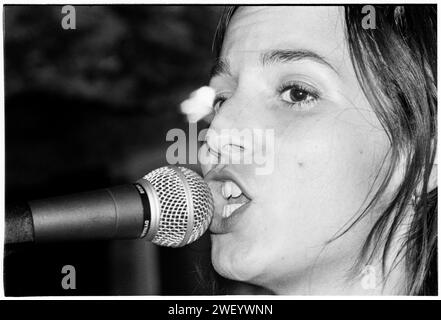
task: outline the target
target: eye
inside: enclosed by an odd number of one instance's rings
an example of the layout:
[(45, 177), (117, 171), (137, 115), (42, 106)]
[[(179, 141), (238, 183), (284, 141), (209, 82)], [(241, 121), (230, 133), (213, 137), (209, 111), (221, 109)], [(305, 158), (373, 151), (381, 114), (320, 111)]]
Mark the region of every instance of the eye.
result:
[(213, 109), (215, 113), (218, 112), (222, 105), (227, 99), (226, 97), (220, 95), (216, 97), (213, 103)]
[(303, 84), (296, 83), (287, 84), (283, 86), (279, 91), (280, 91), (281, 100), (287, 103), (291, 106), (301, 109), (309, 108), (319, 97), (317, 91)]

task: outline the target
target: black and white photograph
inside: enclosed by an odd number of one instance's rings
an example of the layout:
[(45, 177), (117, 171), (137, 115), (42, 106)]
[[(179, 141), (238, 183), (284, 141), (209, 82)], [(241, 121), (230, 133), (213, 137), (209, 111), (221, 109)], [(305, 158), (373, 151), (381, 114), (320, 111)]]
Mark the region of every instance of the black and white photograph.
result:
[[(233, 4), (182, 4), (96, 3), (84, 4), (3, 4), (4, 153), (4, 209), (3, 292), (5, 297), (118, 297), (125, 296), (164, 297), (239, 297), (344, 298), (438, 297), (437, 140), (437, 4)], [(264, 301), (254, 307), (237, 302), (232, 314), (272, 314), (272, 307)], [(176, 305), (168, 314), (187, 312)], [(193, 316), (205, 312), (196, 308)]]

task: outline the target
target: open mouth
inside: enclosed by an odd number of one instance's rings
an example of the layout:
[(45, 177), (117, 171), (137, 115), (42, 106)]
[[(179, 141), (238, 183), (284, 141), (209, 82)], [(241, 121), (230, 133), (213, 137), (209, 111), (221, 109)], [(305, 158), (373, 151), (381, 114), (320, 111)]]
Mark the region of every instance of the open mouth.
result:
[(245, 184), (245, 181), (241, 179), (241, 177), (226, 167), (218, 167), (209, 171), (204, 177), (213, 192), (215, 205), (215, 214), (210, 225), (210, 231), (215, 234), (222, 234), (230, 232), (234, 225), (238, 222), (237, 218), (251, 205), (253, 198), (252, 194)]
[(222, 196), (228, 203), (224, 205), (221, 215), (222, 218), (227, 218), (231, 216), (235, 211), (244, 205), (251, 201), (243, 192), (241, 188), (232, 180), (226, 180), (222, 182), (221, 189)]

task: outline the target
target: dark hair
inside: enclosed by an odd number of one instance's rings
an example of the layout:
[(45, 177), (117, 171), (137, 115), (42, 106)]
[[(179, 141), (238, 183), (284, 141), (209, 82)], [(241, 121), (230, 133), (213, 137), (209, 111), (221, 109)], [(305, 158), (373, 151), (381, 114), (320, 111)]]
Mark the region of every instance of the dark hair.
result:
[[(358, 79), (363, 91), (373, 108), (390, 141), (389, 161), (385, 177), (366, 208), (351, 221), (332, 241), (341, 236), (368, 213), (384, 193), (399, 163), (404, 163), (403, 180), (387, 206), (374, 225), (366, 240), (354, 270), (372, 261), (377, 254), (381, 254), (383, 271), (385, 279), (396, 264), (404, 258), (406, 274), (406, 295), (437, 295), (437, 188), (429, 192), (428, 188), (429, 178), (435, 160), (437, 140), (437, 65), (436, 5), (382, 6), (375, 6), (376, 29), (364, 29), (361, 23), (366, 14), (362, 12), (362, 5), (345, 6), (346, 36), (353, 65)], [(414, 205), (413, 215), (403, 243), (395, 257), (392, 267), (386, 270), (386, 258), (390, 252), (392, 241), (399, 227), (404, 221), (409, 204)], [(218, 25), (213, 44), (213, 51), (218, 59), (227, 27), (237, 7), (230, 6), (225, 8)]]

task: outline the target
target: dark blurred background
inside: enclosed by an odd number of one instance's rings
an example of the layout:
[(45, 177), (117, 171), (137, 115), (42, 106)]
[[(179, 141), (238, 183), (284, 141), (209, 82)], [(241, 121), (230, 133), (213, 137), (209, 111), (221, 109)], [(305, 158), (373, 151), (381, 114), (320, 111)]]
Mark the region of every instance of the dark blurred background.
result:
[[(166, 132), (172, 128), (182, 128), (188, 132), (184, 117), (178, 111), (180, 102), (187, 98), (190, 92), (207, 83), (212, 60), (211, 43), (221, 6), (76, 6), (76, 30), (64, 30), (61, 26), (61, 6), (41, 6), (5, 6), (5, 69), (6, 204), (88, 190), (131, 182), (141, 177), (150, 170), (166, 164), (165, 154), (170, 142), (165, 141)], [(203, 274), (209, 270), (209, 237), (205, 236), (194, 244), (180, 249), (161, 248), (140, 240), (15, 246), (5, 248), (4, 279), (6, 295), (121, 295), (154, 294), (167, 295), (212, 294), (209, 278)], [(61, 285), (63, 265), (73, 265), (76, 270), (76, 290), (63, 290)]]

